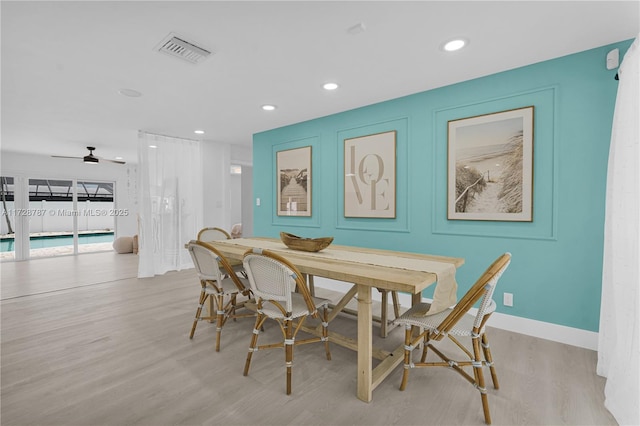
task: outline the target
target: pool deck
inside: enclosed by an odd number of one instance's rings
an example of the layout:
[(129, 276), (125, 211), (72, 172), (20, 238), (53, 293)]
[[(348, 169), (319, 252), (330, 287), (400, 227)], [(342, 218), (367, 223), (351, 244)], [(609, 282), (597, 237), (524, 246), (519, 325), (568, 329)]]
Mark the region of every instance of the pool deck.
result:
[[(52, 257), (56, 256), (73, 254), (73, 245), (65, 245), (63, 246), (40, 248), (32, 248), (30, 251), (30, 258)], [(83, 253), (109, 251), (113, 251), (113, 242), (78, 244), (78, 253)], [(48, 232), (35, 232), (30, 234), (30, 238), (47, 237), (73, 236), (73, 233), (66, 231), (52, 231)], [(114, 234), (114, 230), (104, 229), (97, 230), (88, 230), (78, 231), (78, 235)], [(15, 259), (15, 251), (9, 252), (0, 252), (0, 259), (2, 261)], [(4, 234), (0, 236), (0, 240), (13, 240), (15, 234)]]
[[(30, 258), (49, 257), (64, 255), (73, 255), (73, 245), (69, 246), (62, 246), (45, 248), (31, 249), (30, 252)], [(78, 252), (83, 253), (107, 251), (113, 251), (113, 242), (104, 243), (82, 244), (78, 245)], [(12, 252), (0, 252), (0, 259), (2, 261), (15, 259), (15, 252), (11, 251)]]

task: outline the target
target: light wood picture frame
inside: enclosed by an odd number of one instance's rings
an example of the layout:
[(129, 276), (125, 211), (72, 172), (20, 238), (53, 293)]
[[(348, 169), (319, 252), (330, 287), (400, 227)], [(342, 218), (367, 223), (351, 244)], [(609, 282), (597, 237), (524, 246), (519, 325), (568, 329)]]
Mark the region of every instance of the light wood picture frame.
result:
[(533, 177), (534, 105), (521, 108), (448, 121), (448, 163), (447, 218), (453, 220), (524, 221), (533, 221)]
[(277, 196), (277, 216), (311, 216), (312, 172), (311, 174), (312, 156), (312, 146), (307, 146), (299, 148), (280, 151), (276, 153), (277, 167), (276, 174)]
[(344, 216), (358, 218), (396, 218), (396, 130), (359, 137), (344, 140)]

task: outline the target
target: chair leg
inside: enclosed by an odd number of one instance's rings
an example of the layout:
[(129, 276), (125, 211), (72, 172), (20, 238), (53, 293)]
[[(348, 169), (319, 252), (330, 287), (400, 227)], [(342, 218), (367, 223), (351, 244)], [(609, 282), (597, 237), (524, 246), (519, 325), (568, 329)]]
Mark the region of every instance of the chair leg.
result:
[(423, 346), (421, 358), (421, 363), (425, 363), (426, 362), (427, 354), (429, 343), (429, 333), (425, 333), (423, 341)]
[(286, 394), (289, 395), (291, 394), (291, 386), (293, 354), (293, 330), (292, 320), (284, 320), (285, 332), (285, 340), (284, 344), (285, 350), (286, 380)]
[(488, 400), (483, 371), (483, 366), (481, 361), (480, 340), (479, 336), (471, 339), (473, 343), (474, 363), (473, 368), (475, 383), (480, 393), (484, 413), (485, 423), (489, 425), (491, 422)]
[(253, 332), (247, 357), (243, 374), (245, 376), (247, 376), (249, 371), (252, 355), (256, 349), (257, 345), (258, 336), (263, 322), (266, 317), (262, 314), (258, 314)]
[(215, 349), (218, 353), (220, 350), (221, 331), (225, 321), (224, 318), (224, 295), (216, 295), (217, 314), (216, 319), (216, 344)]
[(496, 371), (494, 366), (489, 344), (488, 339), (484, 333), (482, 336), (482, 347), (485, 359), (490, 368), (491, 377), (495, 389), (499, 389), (499, 384)]
[(233, 318), (234, 322), (237, 321), (237, 318), (235, 317), (237, 308), (237, 296), (235, 293), (231, 295), (231, 303), (230, 314)]
[(331, 360), (330, 348), (329, 348), (328, 325), (328, 311), (326, 307), (324, 307), (323, 312), (322, 326), (323, 330), (322, 331), (323, 339), (325, 343), (325, 348), (327, 360)]
[(209, 297), (208, 300), (208, 310), (209, 322), (212, 323), (216, 320), (214, 320), (215, 316), (214, 312), (215, 306), (214, 299), (213, 297)]
[(409, 371), (411, 367), (411, 356), (412, 352), (410, 348), (412, 336), (412, 331), (413, 327), (409, 325), (405, 325), (405, 334), (404, 357), (404, 369), (401, 383), (399, 388), (401, 391), (405, 390), (408, 379)]
[(200, 319), (203, 307), (208, 297), (208, 293), (205, 293), (204, 288), (201, 291), (199, 299), (199, 304), (196, 313), (195, 317), (190, 334), (189, 338), (192, 339), (194, 335), (197, 325)]

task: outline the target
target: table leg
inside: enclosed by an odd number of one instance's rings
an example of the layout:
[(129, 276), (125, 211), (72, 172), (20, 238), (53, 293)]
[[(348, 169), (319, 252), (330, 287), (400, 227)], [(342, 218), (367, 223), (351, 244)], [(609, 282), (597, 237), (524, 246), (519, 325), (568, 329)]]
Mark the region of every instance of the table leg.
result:
[(308, 285), (310, 292), (311, 296), (315, 296), (314, 276), (310, 274), (308, 276), (307, 274), (308, 280)]
[(413, 294), (412, 297), (412, 306), (414, 306), (421, 302), (422, 298), (422, 293), (420, 292), (416, 294)]
[[(412, 295), (412, 307), (422, 302), (422, 293), (420, 292)], [(411, 332), (412, 336), (414, 336), (420, 333), (422, 329), (415, 326), (412, 326)], [(416, 348), (421, 349), (423, 348), (423, 342), (421, 341)]]
[(388, 322), (387, 316), (388, 294), (389, 291), (385, 289), (379, 289), (381, 296), (381, 312), (380, 316), (381, 318), (380, 327), (381, 325), (380, 333), (381, 337), (386, 338), (388, 334), (387, 326), (388, 326), (387, 322)]
[(372, 399), (372, 301), (371, 287), (364, 285), (358, 284), (357, 289), (357, 297), (358, 305), (357, 309), (358, 335), (357, 343), (358, 347), (357, 362), (358, 371), (357, 390), (357, 398), (369, 403)]

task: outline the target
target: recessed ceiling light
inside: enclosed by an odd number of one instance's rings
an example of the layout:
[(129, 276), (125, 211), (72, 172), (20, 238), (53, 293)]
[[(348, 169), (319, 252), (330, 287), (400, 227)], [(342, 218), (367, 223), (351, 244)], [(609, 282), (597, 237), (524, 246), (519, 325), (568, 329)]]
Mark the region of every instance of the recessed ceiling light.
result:
[(456, 51), (464, 47), (467, 43), (467, 41), (463, 39), (455, 39), (450, 41), (449, 41), (444, 44), (443, 47), (444, 50), (450, 52)]
[(154, 149), (158, 147), (155, 145), (149, 145), (149, 149), (150, 148)]
[(272, 111), (276, 109), (276, 107), (275, 105), (271, 105), (267, 104), (262, 106), (262, 109), (266, 111)]
[(197, 134), (203, 134), (206, 132), (202, 130), (195, 130), (194, 133)]
[(117, 156), (113, 159), (118, 160), (123, 160), (123, 157), (121, 156)]
[(329, 83), (325, 83), (323, 86), (324, 89), (330, 91), (335, 90), (339, 87), (338, 84), (330, 82)]
[(118, 89), (118, 93), (124, 96), (131, 97), (141, 97), (142, 95), (142, 93), (136, 90), (132, 89), (123, 88), (119, 90)]

